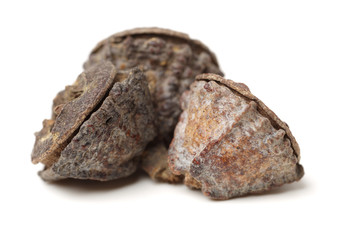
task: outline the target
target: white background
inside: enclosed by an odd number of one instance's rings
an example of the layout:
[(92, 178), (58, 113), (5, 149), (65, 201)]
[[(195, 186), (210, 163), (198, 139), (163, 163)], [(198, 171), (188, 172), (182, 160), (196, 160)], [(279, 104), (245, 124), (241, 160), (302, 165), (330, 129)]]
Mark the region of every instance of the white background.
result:
[[(0, 203), (0, 239), (266, 239), (338, 239), (337, 228), (338, 203), (337, 192), (338, 150), (337, 112), (338, 50), (338, 12), (337, 1), (172, 1), (96, 1), (90, 3), (83, 1), (0, 1), (0, 8), (0, 111), (1, 144)], [(197, 191), (193, 191), (182, 185), (171, 185), (152, 182), (146, 175), (139, 173), (129, 179), (103, 183), (71, 181), (54, 184), (46, 184), (36, 174), (43, 166), (30, 164), (30, 155), (34, 141), (33, 133), (41, 128), (43, 119), (50, 116), (52, 100), (57, 92), (73, 82), (82, 70), (82, 65), (97, 42), (118, 31), (145, 26), (158, 26), (188, 33), (193, 38), (201, 40), (214, 51), (227, 78), (246, 83), (255, 94), (288, 123), (300, 145), (305, 175), (300, 182), (286, 185), (269, 193), (224, 201), (212, 201)]]

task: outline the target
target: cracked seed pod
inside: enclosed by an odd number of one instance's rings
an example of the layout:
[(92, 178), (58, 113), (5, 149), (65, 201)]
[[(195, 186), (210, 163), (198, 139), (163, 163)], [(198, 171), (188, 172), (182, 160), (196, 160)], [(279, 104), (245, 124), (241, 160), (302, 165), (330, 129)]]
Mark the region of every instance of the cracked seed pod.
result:
[[(190, 39), (188, 35), (170, 30), (158, 28), (139, 28), (122, 32), (115, 34), (99, 43), (90, 55), (88, 60), (84, 65), (85, 69), (100, 61), (105, 60), (110, 61), (119, 69), (130, 69), (139, 65), (145, 73), (148, 83), (154, 106), (158, 120), (158, 136), (156, 141), (163, 141), (165, 146), (168, 146), (172, 139), (173, 133), (181, 111), (179, 101), (181, 94), (188, 89), (190, 85), (194, 80), (195, 76), (202, 73), (213, 73), (222, 74), (219, 68), (215, 55), (203, 44), (196, 40)], [(151, 156), (158, 151), (149, 150), (147, 156), (142, 162), (146, 171), (150, 174), (147, 170), (150, 163), (156, 161), (157, 155)], [(170, 171), (163, 167), (162, 171)], [(157, 178), (151, 174), (152, 179)], [(171, 182), (171, 177), (166, 180)]]
[(268, 190), (273, 187), (299, 180), (304, 175), (303, 167), (299, 164), (300, 156), (299, 146), (290, 131), (287, 124), (283, 122), (261, 101), (250, 92), (246, 85), (228, 80), (215, 74), (202, 74), (196, 77), (196, 81), (191, 85), (190, 90), (183, 95), (181, 103), (183, 110), (175, 130), (174, 138), (169, 148), (169, 167), (176, 174), (183, 174), (188, 176), (186, 184), (195, 188), (201, 187), (204, 194), (214, 199), (226, 199), (264, 191)]
[(150, 141), (156, 136), (155, 117), (146, 79), (143, 73), (137, 68), (126, 71), (117, 71), (111, 62), (101, 62), (89, 68), (81, 74), (72, 86), (67, 86), (65, 90), (59, 93), (54, 100), (54, 112), (51, 120), (45, 120), (41, 131), (36, 134), (36, 140), (32, 154), (32, 163), (45, 163), (45, 170), (39, 173), (42, 178), (49, 181), (65, 178), (89, 179), (105, 181), (128, 176), (136, 170), (138, 163), (137, 158), (142, 152)]

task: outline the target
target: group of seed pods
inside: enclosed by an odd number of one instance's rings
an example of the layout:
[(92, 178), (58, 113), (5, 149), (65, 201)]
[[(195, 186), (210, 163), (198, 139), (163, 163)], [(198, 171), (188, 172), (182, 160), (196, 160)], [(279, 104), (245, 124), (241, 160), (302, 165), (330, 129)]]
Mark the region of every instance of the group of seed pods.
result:
[(73, 85), (68, 86), (54, 98), (52, 118), (44, 121), (42, 130), (36, 133), (36, 139), (32, 155), (32, 163), (44, 163), (44, 169), (38, 173), (45, 181), (54, 181), (67, 178), (86, 179), (105, 181), (126, 177), (133, 174), (140, 166), (153, 180), (172, 183), (184, 182), (190, 188), (201, 189), (204, 194), (214, 199), (226, 199), (269, 190), (273, 187), (299, 180), (304, 174), (303, 167), (299, 164), (300, 156), (299, 147), (287, 124), (280, 120), (264, 103), (251, 93), (247, 86), (224, 78), (214, 54), (201, 42), (191, 39), (185, 34), (165, 29), (155, 28), (139, 28), (118, 33), (100, 42), (91, 53), (84, 65), (84, 69)]

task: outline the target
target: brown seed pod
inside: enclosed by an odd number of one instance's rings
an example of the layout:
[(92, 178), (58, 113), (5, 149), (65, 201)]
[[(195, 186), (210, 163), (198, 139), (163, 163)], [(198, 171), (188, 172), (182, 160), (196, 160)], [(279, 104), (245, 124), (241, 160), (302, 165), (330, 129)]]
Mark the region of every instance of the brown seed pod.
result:
[(199, 41), (190, 39), (188, 35), (170, 30), (157, 28), (139, 28), (115, 34), (98, 44), (91, 54), (88, 61), (84, 65), (85, 69), (99, 61), (106, 60), (110, 61), (119, 69), (129, 69), (140, 65), (145, 73), (153, 100), (159, 119), (159, 130), (161, 136), (170, 142), (172, 135), (174, 129), (181, 111), (179, 105), (179, 98), (194, 80), (195, 76), (201, 73), (209, 72), (221, 74), (215, 55), (204, 45)]
[(42, 162), (47, 167), (39, 175), (46, 180), (56, 180), (64, 178), (71, 178), (101, 180), (109, 180), (127, 176), (131, 174), (136, 170), (138, 162), (136, 157), (141, 154), (148, 143), (153, 140), (156, 135), (155, 121), (156, 121), (147, 83), (144, 75), (139, 69), (135, 68), (129, 71), (116, 71), (115, 67), (109, 62), (97, 63), (81, 74), (75, 83), (58, 94), (54, 101), (55, 106), (52, 120), (45, 120), (43, 128), (36, 136), (36, 141), (32, 155), (33, 163)]
[(174, 138), (169, 149), (169, 167), (176, 174), (184, 174), (196, 181), (186, 181), (186, 184), (196, 188), (200, 182), (203, 194), (215, 199), (225, 199), (268, 190), (272, 187), (299, 180), (304, 174), (303, 167), (299, 164), (300, 154), (299, 146), (290, 131), (286, 123), (282, 122), (265, 104), (252, 94), (246, 85), (228, 80), (216, 74), (202, 74), (196, 77), (196, 81), (191, 85), (190, 91), (183, 94), (181, 103), (183, 110), (175, 130)]
[[(204, 44), (199, 41), (191, 39), (186, 34), (166, 29), (156, 28), (138, 28), (115, 34), (99, 43), (94, 49), (90, 55), (88, 60), (84, 65), (85, 70), (94, 64), (103, 60), (112, 62), (119, 69), (130, 69), (139, 65), (145, 73), (158, 120), (158, 136), (156, 142), (163, 141), (164, 146), (168, 147), (169, 143), (171, 142), (174, 130), (181, 112), (179, 101), (180, 97), (184, 91), (186, 91), (194, 80), (195, 76), (202, 73), (212, 73), (223, 74), (220, 70), (215, 56)], [(147, 156), (142, 162), (146, 171), (150, 173), (147, 169), (156, 157), (150, 155), (158, 151), (149, 150)], [(156, 176), (151, 175), (154, 180)], [(169, 183), (172, 178), (168, 178)]]

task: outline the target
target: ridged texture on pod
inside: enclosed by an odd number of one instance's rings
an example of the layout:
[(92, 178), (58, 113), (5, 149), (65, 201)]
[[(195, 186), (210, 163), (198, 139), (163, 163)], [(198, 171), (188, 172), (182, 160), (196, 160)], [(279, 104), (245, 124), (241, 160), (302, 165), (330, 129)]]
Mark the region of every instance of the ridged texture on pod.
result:
[(187, 185), (196, 188), (200, 185), (204, 194), (215, 199), (225, 199), (268, 190), (272, 187), (299, 180), (304, 174), (303, 169), (299, 162), (300, 156), (299, 147), (295, 139), (292, 135), (287, 125), (283, 122), (255, 96), (251, 94), (250, 90), (243, 84), (233, 82), (215, 74), (204, 74), (197, 76), (197, 80), (190, 86), (190, 91), (185, 93), (182, 97), (181, 105), (183, 110), (175, 130), (174, 138), (169, 149), (169, 167), (176, 175), (184, 174), (188, 180), (184, 181)]
[[(138, 165), (138, 156), (142, 153), (148, 143), (153, 140), (156, 135), (156, 121), (147, 82), (143, 73), (137, 68), (127, 71), (116, 72), (114, 66), (108, 62), (95, 65), (83, 73), (73, 86), (68, 87), (55, 98), (54, 104), (58, 104), (55, 109), (52, 120), (46, 120), (43, 129), (38, 133), (32, 156), (42, 151), (40, 142), (50, 136), (60, 136), (60, 132), (69, 132), (69, 137), (64, 144), (57, 146), (58, 151), (54, 155), (53, 161), (42, 162), (46, 164), (45, 170), (40, 172), (40, 176), (46, 180), (56, 180), (65, 178), (91, 179), (104, 181), (124, 177), (133, 173)], [(87, 85), (90, 79), (105, 82), (109, 81), (110, 87), (103, 89), (104, 94), (99, 101), (87, 93), (92, 89), (84, 86), (78, 90), (77, 86)], [(79, 107), (73, 102), (79, 102), (79, 98), (84, 100), (80, 102), (86, 106), (96, 105), (90, 112), (80, 112), (78, 127), (69, 126), (69, 122), (74, 121), (77, 111), (83, 107)], [(66, 106), (72, 106), (71, 111), (65, 111)], [(61, 115), (63, 121), (58, 121)], [(102, 74), (107, 72), (115, 74)]]

